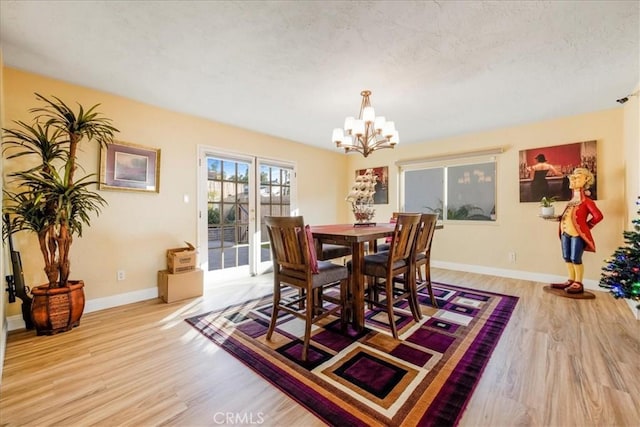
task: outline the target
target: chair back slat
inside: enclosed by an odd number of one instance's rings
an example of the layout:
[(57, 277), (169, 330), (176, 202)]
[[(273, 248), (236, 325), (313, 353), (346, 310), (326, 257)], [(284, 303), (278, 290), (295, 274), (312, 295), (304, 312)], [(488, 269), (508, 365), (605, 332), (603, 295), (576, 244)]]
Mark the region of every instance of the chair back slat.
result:
[(425, 253), (430, 250), (436, 226), (438, 215), (436, 214), (431, 214), (423, 213), (421, 217), (422, 226), (418, 235), (416, 245), (416, 254), (421, 253)]
[(276, 265), (280, 267), (294, 270), (307, 271), (310, 263), (308, 243), (304, 231), (304, 224), (303, 217), (299, 216), (295, 217), (277, 217), (265, 216), (264, 219), (268, 231), (271, 244), (274, 266), (276, 270)]
[(398, 260), (407, 260), (414, 255), (416, 237), (420, 227), (421, 214), (417, 213), (399, 213), (398, 216), (390, 249), (391, 256), (389, 260), (391, 265)]

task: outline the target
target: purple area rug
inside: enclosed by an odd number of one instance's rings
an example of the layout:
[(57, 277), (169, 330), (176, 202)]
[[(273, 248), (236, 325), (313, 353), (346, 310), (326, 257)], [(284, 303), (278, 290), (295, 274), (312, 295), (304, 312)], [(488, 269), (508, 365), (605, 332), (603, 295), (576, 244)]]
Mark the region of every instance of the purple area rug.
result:
[(457, 424), (518, 301), (515, 297), (438, 283), (433, 283), (439, 308), (431, 307), (429, 295), (421, 294), (420, 301), (423, 319), (416, 324), (405, 302), (396, 306), (399, 340), (394, 340), (388, 331), (387, 313), (374, 310), (366, 312), (366, 329), (359, 334), (350, 328), (342, 334), (339, 319), (331, 318), (313, 328), (308, 360), (305, 364), (300, 359), (304, 321), (282, 313), (271, 341), (265, 339), (272, 306), (272, 297), (266, 297), (186, 319), (196, 329), (330, 425), (383, 426), (415, 425), (426, 426), (451, 426)]

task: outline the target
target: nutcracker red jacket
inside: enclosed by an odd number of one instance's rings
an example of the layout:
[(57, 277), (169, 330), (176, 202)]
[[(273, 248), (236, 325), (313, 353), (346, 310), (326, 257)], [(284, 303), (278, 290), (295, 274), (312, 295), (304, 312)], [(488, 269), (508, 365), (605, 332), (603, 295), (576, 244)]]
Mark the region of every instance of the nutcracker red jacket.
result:
[[(585, 241), (585, 250), (592, 252), (595, 252), (595, 243), (591, 234), (590, 229), (592, 228), (603, 219), (603, 215), (596, 205), (594, 201), (584, 194), (584, 191), (581, 191), (581, 202), (573, 211), (571, 219), (580, 236)], [(562, 232), (562, 221), (559, 227), (559, 236)], [(562, 215), (563, 218), (569, 207), (568, 205)]]

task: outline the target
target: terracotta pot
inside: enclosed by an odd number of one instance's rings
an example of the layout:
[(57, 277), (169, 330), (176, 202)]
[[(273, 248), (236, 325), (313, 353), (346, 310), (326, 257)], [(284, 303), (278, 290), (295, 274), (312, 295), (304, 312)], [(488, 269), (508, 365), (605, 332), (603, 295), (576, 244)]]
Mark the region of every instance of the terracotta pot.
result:
[(37, 335), (50, 335), (67, 331), (79, 325), (80, 319), (83, 313), (85, 302), (84, 289), (84, 283), (81, 279), (77, 281), (69, 281), (69, 286), (50, 289), (48, 284), (33, 288), (31, 292), (33, 297), (31, 309), (31, 315), (36, 329)]

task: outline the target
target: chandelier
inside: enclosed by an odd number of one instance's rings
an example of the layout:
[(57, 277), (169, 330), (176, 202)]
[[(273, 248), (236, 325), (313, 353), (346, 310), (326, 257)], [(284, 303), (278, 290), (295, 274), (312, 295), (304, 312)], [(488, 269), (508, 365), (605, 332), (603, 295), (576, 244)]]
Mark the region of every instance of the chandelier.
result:
[(370, 99), (371, 91), (365, 90), (361, 92), (362, 97), (362, 101), (358, 118), (348, 117), (345, 120), (344, 129), (336, 128), (333, 131), (333, 142), (340, 148), (344, 148), (345, 153), (354, 152), (360, 152), (365, 157), (376, 150), (386, 148), (394, 148), (399, 141), (397, 132), (393, 121), (386, 121), (385, 117), (381, 116), (376, 117), (374, 110), (370, 103)]

